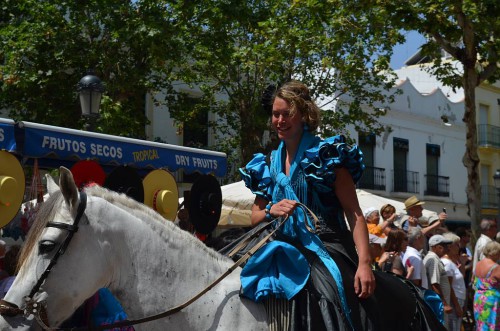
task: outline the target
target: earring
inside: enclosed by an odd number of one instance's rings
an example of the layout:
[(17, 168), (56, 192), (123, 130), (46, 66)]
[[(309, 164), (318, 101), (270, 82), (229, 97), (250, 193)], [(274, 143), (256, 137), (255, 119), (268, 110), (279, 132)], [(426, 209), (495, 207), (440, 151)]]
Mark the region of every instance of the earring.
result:
[(305, 121), (303, 124), (303, 129), (306, 131), (310, 130), (309, 129), (309, 127), (307, 123)]

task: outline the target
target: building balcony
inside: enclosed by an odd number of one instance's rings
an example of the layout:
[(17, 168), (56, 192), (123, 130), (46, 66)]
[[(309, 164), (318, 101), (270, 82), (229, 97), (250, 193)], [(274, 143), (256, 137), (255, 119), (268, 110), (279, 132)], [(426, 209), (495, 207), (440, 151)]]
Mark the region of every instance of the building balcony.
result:
[(419, 193), (419, 173), (417, 172), (402, 170), (393, 170), (393, 187), (392, 192), (396, 192)]
[(478, 126), (478, 143), (479, 147), (489, 147), (500, 148), (500, 127), (492, 125), (482, 124)]
[(425, 175), (426, 179), (426, 188), (424, 192), (425, 195), (440, 196), (445, 197), (449, 197), (449, 177), (440, 176), (436, 175)]
[(386, 182), (385, 169), (381, 168), (366, 166), (363, 175), (357, 184), (357, 187), (361, 189), (368, 189), (385, 191), (386, 187)]
[(498, 194), (496, 189), (494, 186), (482, 185), (481, 186), (481, 191), (482, 203), (481, 208), (486, 209), (494, 209), (499, 207), (498, 204)]

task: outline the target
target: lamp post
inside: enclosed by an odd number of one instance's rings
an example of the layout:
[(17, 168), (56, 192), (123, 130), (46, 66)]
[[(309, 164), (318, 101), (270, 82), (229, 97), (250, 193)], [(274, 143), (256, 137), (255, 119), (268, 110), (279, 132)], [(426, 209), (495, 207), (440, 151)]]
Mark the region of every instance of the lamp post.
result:
[(94, 129), (95, 120), (99, 117), (99, 110), (102, 94), (105, 90), (104, 86), (101, 81), (97, 76), (93, 75), (93, 71), (88, 71), (86, 76), (82, 77), (77, 86), (77, 92), (79, 93), (82, 115), (87, 121), (86, 128), (92, 130)]
[(498, 209), (497, 216), (497, 222), (500, 221), (500, 169), (497, 169), (493, 177), (494, 181), (494, 185), (496, 189), (497, 193), (497, 211)]
[(453, 125), (449, 122), (449, 119), (447, 115), (442, 115), (441, 118), (443, 125), (447, 126), (449, 127)]

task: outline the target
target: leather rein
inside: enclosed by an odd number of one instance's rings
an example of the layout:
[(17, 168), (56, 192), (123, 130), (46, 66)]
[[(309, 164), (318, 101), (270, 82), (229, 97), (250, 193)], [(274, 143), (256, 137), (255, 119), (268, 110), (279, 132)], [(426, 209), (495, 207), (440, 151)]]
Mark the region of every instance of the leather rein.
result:
[[(106, 330), (125, 327), (152, 321), (166, 317), (178, 312), (188, 306), (214, 287), (237, 268), (248, 260), (258, 250), (269, 241), (269, 240), (282, 225), (288, 220), (288, 216), (277, 218), (263, 227), (251, 237), (238, 245), (229, 253), (229, 257), (231, 257), (244, 247), (251, 239), (258, 235), (269, 226), (274, 225), (274, 229), (248, 251), (225, 272), (200, 292), (187, 301), (168, 310), (161, 313), (134, 320), (124, 320), (113, 323), (95, 327), (91, 326), (87, 327), (73, 328), (53, 328), (49, 326), (46, 310), (46, 302), (35, 302), (33, 298), (47, 278), (52, 268), (57, 262), (60, 256), (63, 255), (73, 236), (78, 230), (78, 224), (86, 209), (87, 197), (83, 190), (80, 194), (80, 202), (73, 225), (57, 222), (49, 222), (46, 227), (54, 227), (67, 230), (68, 234), (64, 241), (35, 285), (31, 290), (29, 295), (25, 297), (25, 306), (23, 310), (11, 302), (0, 300), (0, 315), (5, 316), (14, 317), (18, 315), (24, 315), (26, 318), (33, 314), (37, 322), (44, 330), (72, 330), (76, 331), (81, 330)], [(305, 226), (308, 231), (314, 233), (319, 222), (317, 216), (306, 206), (299, 202), (297, 206), (303, 209), (305, 215), (309, 214), (312, 219), (312, 227), (308, 222), (308, 217), (306, 216)]]

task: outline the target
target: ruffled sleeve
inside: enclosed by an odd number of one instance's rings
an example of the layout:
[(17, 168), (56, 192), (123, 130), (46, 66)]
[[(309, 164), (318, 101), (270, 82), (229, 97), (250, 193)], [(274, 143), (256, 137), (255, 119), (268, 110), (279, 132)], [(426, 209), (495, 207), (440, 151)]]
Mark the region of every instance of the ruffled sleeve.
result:
[(345, 143), (345, 137), (341, 135), (337, 135), (326, 139), (322, 141), (316, 146), (306, 151), (304, 159), (301, 162), (301, 167), (303, 168), (307, 181), (312, 183), (316, 188), (323, 192), (328, 192), (332, 190), (336, 177), (334, 169), (340, 167), (345, 167), (351, 175), (355, 184), (359, 180), (365, 167), (363, 163), (363, 154), (356, 144), (351, 146)]
[(271, 180), (269, 167), (266, 162), (266, 158), (264, 154), (259, 153), (254, 155), (254, 157), (244, 168), (240, 168), (239, 171), (246, 186), (248, 188), (256, 195), (268, 200), (270, 200), (269, 187), (270, 189)]

